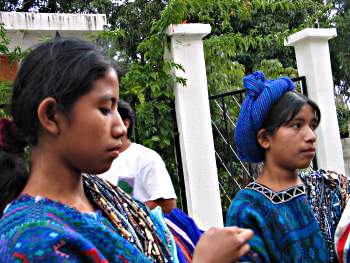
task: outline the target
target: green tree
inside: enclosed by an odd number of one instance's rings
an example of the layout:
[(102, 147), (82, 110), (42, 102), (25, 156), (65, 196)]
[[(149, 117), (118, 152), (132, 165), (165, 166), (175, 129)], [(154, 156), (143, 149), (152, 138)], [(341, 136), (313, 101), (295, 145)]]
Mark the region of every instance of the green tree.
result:
[[(167, 129), (173, 125), (170, 116), (172, 97), (172, 83), (173, 79), (169, 72), (171, 66), (179, 66), (164, 61), (163, 54), (169, 40), (163, 32), (170, 23), (209, 23), (212, 27), (212, 33), (204, 39), (205, 55), (209, 90), (212, 94), (241, 89), (243, 75), (255, 69), (264, 69), (269, 77), (276, 77), (282, 75), (296, 76), (294, 53), (292, 49), (284, 46), (283, 41), (288, 35), (306, 27), (313, 26), (318, 23), (327, 25), (327, 15), (332, 7), (320, 1), (303, 0), (295, 1), (234, 1), (224, 0), (208, 1), (194, 0), (190, 1), (180, 0), (172, 0), (165, 8), (159, 20), (154, 22), (149, 36), (143, 40), (137, 49), (138, 54), (143, 57), (144, 61), (133, 61), (129, 70), (122, 82), (123, 89), (135, 98), (139, 111), (142, 127), (147, 127), (149, 133), (142, 131), (148, 137), (140, 139), (150, 144), (155, 143), (163, 153), (170, 153), (172, 149), (171, 145), (157, 143), (163, 141), (172, 142), (172, 129)], [(150, 112), (147, 104), (154, 108), (158, 105), (162, 105), (163, 111)], [(219, 174), (225, 173), (224, 168), (219, 167)], [(167, 127), (163, 131), (157, 127)], [(182, 78), (176, 81), (186, 82)], [(225, 147), (219, 144), (220, 149)], [(170, 164), (175, 162), (170, 159)], [(217, 113), (212, 111), (213, 116)], [(231, 180), (230, 185), (234, 184)], [(223, 184), (227, 184), (226, 180)]]
[(350, 99), (350, 93), (349, 89), (350, 81), (350, 42), (349, 38), (350, 18), (350, 9), (346, 6), (342, 7), (332, 19), (336, 27), (337, 31), (337, 37), (331, 40), (330, 44), (332, 63), (332, 69), (333, 73), (334, 81), (336, 88), (335, 92), (344, 96), (346, 103), (348, 103)]
[(350, 2), (345, 0), (335, 0), (334, 10), (335, 14), (331, 17), (331, 21), (337, 30), (337, 37), (330, 41), (330, 49), (332, 66), (333, 78), (335, 86), (335, 94), (338, 99), (337, 108), (339, 130), (342, 137), (348, 137), (348, 127), (350, 112), (349, 108), (350, 98), (350, 42), (349, 38), (350, 18)]

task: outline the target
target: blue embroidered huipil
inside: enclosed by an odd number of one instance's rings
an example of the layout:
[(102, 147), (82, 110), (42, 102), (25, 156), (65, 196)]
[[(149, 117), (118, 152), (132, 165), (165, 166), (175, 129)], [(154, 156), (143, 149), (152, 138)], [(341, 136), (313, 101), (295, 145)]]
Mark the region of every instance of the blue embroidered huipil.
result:
[(284, 191), (276, 193), (264, 186), (254, 182), (238, 193), (231, 204), (227, 213), (226, 226), (237, 226), (245, 228), (251, 228), (254, 232), (254, 237), (249, 243), (252, 251), (242, 258), (242, 261), (255, 262), (329, 262), (329, 256), (327, 245), (307, 199), (304, 185), (295, 186)]
[[(75, 209), (58, 202), (53, 201), (42, 197), (34, 197), (27, 195), (22, 195), (8, 205), (0, 222), (0, 262), (105, 262), (151, 262), (138, 248), (129, 242), (116, 232), (112, 224), (98, 211), (95, 213), (82, 213)], [(166, 231), (153, 215), (150, 215), (158, 234), (165, 244), (167, 242)]]

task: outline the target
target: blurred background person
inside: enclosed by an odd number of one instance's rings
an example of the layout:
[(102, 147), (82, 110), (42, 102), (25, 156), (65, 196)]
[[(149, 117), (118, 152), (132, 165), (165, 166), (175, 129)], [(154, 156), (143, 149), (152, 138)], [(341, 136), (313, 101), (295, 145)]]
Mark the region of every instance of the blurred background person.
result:
[(135, 113), (130, 104), (125, 101), (121, 100), (118, 103), (118, 111), (122, 118), (123, 122), (127, 129), (127, 133), (122, 138), (122, 144), (120, 156), (114, 160), (109, 170), (99, 176), (109, 181), (114, 185), (118, 185), (124, 190), (135, 198), (147, 205), (151, 209), (159, 205), (162, 209), (164, 213), (168, 213), (176, 207), (176, 196), (171, 179), (164, 162), (159, 154), (153, 150), (144, 146), (131, 141), (131, 137), (135, 121)]

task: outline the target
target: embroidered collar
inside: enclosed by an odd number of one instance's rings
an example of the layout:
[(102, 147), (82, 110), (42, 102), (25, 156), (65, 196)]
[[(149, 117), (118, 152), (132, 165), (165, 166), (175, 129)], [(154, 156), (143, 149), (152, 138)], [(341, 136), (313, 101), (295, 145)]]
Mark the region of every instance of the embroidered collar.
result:
[(277, 204), (283, 203), (301, 195), (306, 194), (306, 188), (304, 184), (294, 186), (287, 189), (279, 192), (275, 192), (265, 186), (260, 184), (256, 182), (251, 182), (246, 188), (254, 190), (262, 194), (269, 199), (272, 203)]

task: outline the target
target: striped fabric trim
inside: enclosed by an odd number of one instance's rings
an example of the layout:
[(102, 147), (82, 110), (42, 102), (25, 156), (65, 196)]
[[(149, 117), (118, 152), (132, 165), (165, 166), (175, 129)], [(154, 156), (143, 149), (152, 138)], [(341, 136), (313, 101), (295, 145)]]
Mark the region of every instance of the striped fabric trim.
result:
[(185, 244), (183, 244), (183, 241), (181, 239), (176, 233), (172, 232), (174, 239), (177, 245), (178, 245), (182, 252), (185, 258), (185, 259), (188, 263), (192, 262), (192, 257), (190, 252), (187, 248)]
[(195, 248), (194, 244), (193, 243), (186, 233), (176, 225), (172, 222), (169, 219), (165, 218), (165, 223), (166, 221), (167, 226), (175, 231), (176, 231), (176, 233), (184, 239), (194, 248)]
[[(341, 237), (340, 237), (338, 245), (336, 249), (337, 249), (337, 253), (339, 258), (339, 261), (340, 263), (347, 262), (346, 258), (347, 258), (349, 250), (349, 243), (350, 239), (348, 239), (350, 230), (350, 225), (348, 225), (345, 231)], [(345, 247), (345, 252), (344, 250)]]

